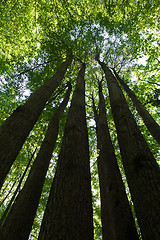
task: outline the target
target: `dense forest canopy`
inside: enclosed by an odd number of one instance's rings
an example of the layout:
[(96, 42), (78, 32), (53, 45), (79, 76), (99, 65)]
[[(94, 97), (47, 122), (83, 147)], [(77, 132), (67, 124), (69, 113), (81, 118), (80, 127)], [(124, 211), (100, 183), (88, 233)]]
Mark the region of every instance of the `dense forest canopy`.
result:
[[(0, 29), (0, 69), (1, 73), (0, 80), (0, 125), (19, 107), (23, 105), (29, 97), (33, 93), (57, 72), (62, 63), (73, 54), (73, 60), (60, 84), (47, 102), (42, 113), (26, 140), (3, 184), (0, 197), (1, 218), (11, 200), (30, 159), (31, 163), (19, 187), (19, 191), (23, 186), (39, 150), (46, 133), (49, 122), (52, 115), (64, 98), (68, 81), (72, 84), (73, 92), (76, 85), (76, 79), (82, 63), (86, 63), (85, 78), (85, 86), (86, 114), (89, 138), (90, 161), (92, 192), (92, 197), (94, 228), (94, 240), (102, 239), (102, 235), (100, 215), (100, 197), (97, 164), (97, 157), (99, 153), (97, 147), (95, 119), (93, 110), (92, 95), (94, 98), (96, 109), (99, 103), (98, 90), (98, 84), (101, 80), (105, 101), (108, 123), (115, 152), (130, 205), (132, 209), (140, 239), (141, 235), (126, 179), (123, 166), (110, 104), (108, 89), (103, 70), (97, 60), (106, 64), (110, 69), (114, 69), (136, 95), (158, 124), (160, 124), (160, 49), (160, 34), (159, 25), (160, 1), (149, 1), (139, 0), (135, 1), (121, 0), (102, 0), (98, 1), (92, 0), (53, 0), (25, 1), (19, 0), (17, 1), (2, 1), (0, 5), (1, 18)], [(64, 129), (73, 93), (67, 106), (61, 118), (57, 141), (48, 170), (38, 208), (29, 239), (38, 239), (38, 234), (53, 178), (62, 141)], [(159, 147), (138, 114), (131, 100), (123, 91), (130, 109), (158, 164), (160, 160), (160, 152)]]

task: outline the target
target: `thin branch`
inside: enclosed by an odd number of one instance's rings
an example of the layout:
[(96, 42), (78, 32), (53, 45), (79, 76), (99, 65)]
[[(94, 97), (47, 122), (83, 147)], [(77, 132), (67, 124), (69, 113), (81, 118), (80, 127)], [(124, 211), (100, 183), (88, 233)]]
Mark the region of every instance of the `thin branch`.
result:
[(33, 71), (34, 70), (40, 66), (44, 66), (43, 65), (56, 60), (58, 58), (56, 58), (52, 60), (48, 60), (47, 62), (42, 62), (44, 63), (39, 64), (32, 68), (30, 68), (17, 74), (13, 75), (13, 77), (18, 77), (24, 74), (30, 72), (28, 71)]
[(39, 238), (37, 237), (33, 234), (31, 234), (31, 236), (37, 239)]
[(14, 193), (11, 199), (0, 220), (0, 226), (2, 226), (12, 206), (12, 205), (14, 202), (16, 198), (18, 193), (20, 190), (22, 182), (27, 172), (27, 170), (28, 170), (33, 158), (34, 158), (34, 156), (37, 150), (37, 147), (36, 147), (30, 158), (28, 163), (26, 167), (24, 172), (21, 177), (15, 191), (14, 192)]
[(14, 187), (17, 182), (17, 180), (15, 180), (12, 186), (8, 192), (8, 193), (4, 198), (0, 204), (0, 208), (4, 202), (10, 194)]
[(156, 83), (154, 83), (148, 80), (146, 81), (139, 79), (143, 82), (147, 82), (151, 84), (156, 85), (160, 87), (160, 84)]

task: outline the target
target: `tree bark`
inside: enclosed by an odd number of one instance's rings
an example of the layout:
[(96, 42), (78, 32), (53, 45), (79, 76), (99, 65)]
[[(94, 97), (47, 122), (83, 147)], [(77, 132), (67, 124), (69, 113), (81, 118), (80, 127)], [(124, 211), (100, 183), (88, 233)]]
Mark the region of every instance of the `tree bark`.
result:
[(85, 108), (85, 86), (84, 82), (85, 64), (82, 64), (82, 67), (78, 75), (76, 87), (73, 96), (65, 128), (63, 140), (56, 171), (43, 220), (38, 240), (58, 240), (56, 239), (67, 240), (75, 239), (78, 240), (93, 240), (93, 228), (92, 207), (91, 182), (89, 160), (88, 131), (87, 130)]
[(123, 94), (115, 78), (112, 73), (107, 66), (103, 63), (99, 61), (100, 64), (103, 68), (108, 85), (109, 92), (112, 111), (117, 131), (117, 133), (120, 149), (125, 170), (128, 183), (133, 201), (135, 208), (135, 210), (141, 231), (143, 240), (149, 240), (153, 239), (156, 240), (160, 239), (160, 213), (159, 209), (160, 203), (160, 170), (158, 165), (151, 152), (132, 115), (128, 107), (127, 103)]
[(34, 125), (38, 119), (46, 103), (60, 83), (64, 76), (68, 67), (72, 60), (72, 56), (64, 62), (63, 62), (58, 70), (53, 77), (52, 77), (42, 86), (35, 91), (29, 98), (23, 106), (18, 107), (8, 119), (4, 123), (0, 128), (0, 188), (2, 187), (4, 180), (10, 169), (13, 163), (22, 147), (28, 135), (32, 129)]
[(117, 79), (123, 87), (126, 92), (131, 99), (139, 114), (142, 118), (146, 126), (150, 132), (151, 134), (160, 146), (160, 127), (149, 113), (138, 99), (134, 93), (127, 85), (119, 76), (115, 70), (113, 69), (115, 75)]
[[(135, 223), (131, 211), (126, 194), (124, 186), (117, 162), (112, 142), (109, 131), (106, 115), (105, 100), (102, 91), (102, 86), (100, 81), (99, 86), (99, 114), (96, 114), (96, 120), (97, 142), (97, 146), (99, 150), (98, 165), (100, 185), (101, 196), (102, 206), (101, 212), (103, 221), (102, 222), (103, 227), (102, 227), (104, 234), (104, 240), (110, 239), (107, 233), (107, 221), (108, 217), (107, 212), (105, 209), (107, 205), (106, 200), (108, 198), (107, 195), (109, 196), (109, 203), (111, 210), (113, 225), (112, 229), (114, 229), (115, 235), (114, 239), (121, 240), (137, 240), (139, 239), (135, 225)], [(112, 222), (108, 220), (109, 224)]]
[(35, 160), (28, 177), (26, 182), (22, 190), (19, 194), (5, 221), (0, 230), (0, 240), (27, 240), (31, 231), (33, 222), (35, 216), (42, 190), (45, 179), (45, 177), (49, 164), (56, 141), (58, 133), (59, 127), (59, 122), (62, 114), (68, 102), (71, 90), (71, 86), (70, 84), (63, 101), (54, 113), (49, 124), (46, 136), (43, 142), (40, 150)]
[(92, 98), (93, 108), (94, 113), (94, 117), (96, 124), (97, 145), (98, 153), (99, 155), (97, 161), (98, 168), (99, 182), (100, 191), (101, 203), (101, 214), (102, 232), (103, 240), (114, 240), (116, 239), (115, 235), (115, 231), (114, 227), (113, 220), (111, 205), (109, 193), (109, 188), (107, 180), (106, 182), (107, 176), (108, 173), (107, 173), (105, 165), (105, 157), (102, 151), (102, 142), (100, 142), (101, 138), (100, 128), (99, 123), (99, 115), (96, 109), (95, 103), (94, 102), (94, 98)]

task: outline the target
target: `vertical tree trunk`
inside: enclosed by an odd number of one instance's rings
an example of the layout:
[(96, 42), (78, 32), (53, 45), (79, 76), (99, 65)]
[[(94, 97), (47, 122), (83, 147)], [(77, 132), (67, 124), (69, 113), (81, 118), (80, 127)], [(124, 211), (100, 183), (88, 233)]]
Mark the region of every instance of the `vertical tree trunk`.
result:
[(65, 127), (64, 135), (55, 175), (51, 189), (49, 198), (43, 220), (38, 240), (55, 240), (59, 239), (64, 240), (85, 240), (83, 239), (93, 240), (93, 230), (92, 207), (91, 184), (89, 160), (89, 154), (88, 137), (85, 110), (85, 86), (84, 82), (85, 64), (82, 64), (82, 67), (78, 75), (77, 82), (67, 120)]
[[(117, 240), (139, 240), (138, 236), (134, 221), (128, 201), (125, 191), (124, 185), (122, 179), (117, 162), (109, 131), (106, 115), (105, 102), (104, 97), (102, 91), (102, 86), (100, 81), (99, 86), (99, 113), (96, 118), (97, 132), (97, 144), (100, 151), (99, 153), (98, 164), (100, 183), (102, 207), (102, 215), (103, 219), (108, 218), (107, 213), (103, 207), (106, 207), (107, 203), (106, 204), (107, 193), (109, 196), (109, 198), (114, 227), (115, 235)], [(104, 229), (104, 240), (110, 239), (112, 238), (107, 238), (107, 232), (105, 232), (107, 227), (105, 222), (103, 229)]]
[(114, 240), (116, 239), (115, 234), (115, 230), (113, 221), (113, 217), (112, 212), (110, 199), (109, 192), (109, 188), (108, 183), (106, 180), (108, 176), (107, 170), (105, 166), (105, 157), (102, 151), (102, 142), (100, 142), (101, 138), (99, 123), (99, 116), (94, 102), (94, 98), (92, 98), (93, 107), (95, 122), (96, 120), (96, 125), (97, 143), (97, 147), (99, 155), (97, 160), (99, 180), (100, 191), (101, 203), (101, 214), (102, 232), (103, 240)]
[(49, 164), (58, 134), (59, 124), (60, 118), (68, 102), (71, 90), (71, 85), (69, 85), (66, 95), (63, 101), (58, 108), (54, 113), (49, 124), (46, 136), (43, 142), (40, 150), (35, 160), (26, 182), (22, 190), (19, 194), (14, 204), (5, 221), (0, 230), (0, 240), (27, 240), (29, 236), (38, 205), (42, 190), (45, 179), (45, 177)]
[(113, 68), (113, 70), (115, 75), (117, 79), (123, 87), (126, 92), (131, 99), (137, 110), (139, 114), (142, 118), (146, 126), (159, 145), (160, 145), (160, 127), (149, 113), (141, 103), (138, 99), (134, 93), (127, 85), (119, 76)]
[(5, 178), (8, 173), (22, 146), (31, 130), (38, 119), (46, 103), (60, 83), (64, 76), (68, 67), (72, 60), (72, 57), (63, 62), (58, 70), (53, 77), (52, 77), (42, 86), (30, 96), (26, 103), (22, 106), (18, 107), (8, 119), (4, 123), (0, 128), (0, 188), (1, 188)]
[(122, 157), (123, 162), (131, 194), (134, 204), (137, 217), (142, 235), (143, 240), (149, 240), (153, 239), (156, 240), (160, 239), (160, 213), (159, 209), (160, 203), (160, 170), (158, 165), (152, 154), (133, 117), (128, 107), (127, 103), (123, 94), (115, 78), (112, 73), (107, 66), (103, 63), (99, 61), (105, 73), (106, 80), (107, 80), (109, 92), (112, 111), (117, 131), (118, 139)]

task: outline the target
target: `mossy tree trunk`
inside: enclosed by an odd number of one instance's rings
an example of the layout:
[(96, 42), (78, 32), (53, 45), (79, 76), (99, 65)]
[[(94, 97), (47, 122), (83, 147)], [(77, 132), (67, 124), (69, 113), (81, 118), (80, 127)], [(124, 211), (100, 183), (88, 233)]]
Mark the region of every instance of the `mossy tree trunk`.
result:
[(85, 103), (85, 84), (84, 80), (85, 64), (82, 64), (82, 67), (78, 75), (76, 87), (73, 96), (64, 132), (63, 140), (56, 171), (50, 193), (40, 232), (38, 240), (55, 240), (59, 239), (64, 240), (69, 240), (73, 239), (80, 240), (93, 240), (93, 226), (92, 207), (91, 182), (89, 160), (89, 154), (88, 135), (86, 122)]
[(66, 95), (63, 101), (60, 105), (55, 111), (52, 117), (47, 130), (46, 136), (43, 142), (40, 150), (35, 160), (28, 177), (24, 186), (22, 190), (19, 194), (5, 221), (0, 230), (0, 240), (27, 240), (31, 231), (33, 222), (35, 216), (42, 190), (45, 179), (45, 177), (57, 138), (59, 127), (59, 122), (62, 114), (68, 102), (71, 91), (71, 86), (69, 83), (69, 87), (66, 93)]
[(61, 65), (53, 77), (52, 77), (42, 86), (35, 91), (29, 98), (24, 105), (17, 108), (13, 113), (4, 123), (0, 128), (0, 188), (2, 187), (4, 180), (10, 169), (17, 156), (23, 145), (28, 135), (32, 129), (34, 125), (38, 119), (46, 103), (49, 99), (55, 90), (59, 85), (64, 76), (65, 73), (72, 60), (72, 56), (64, 62)]

